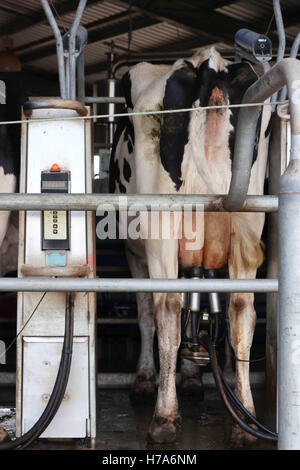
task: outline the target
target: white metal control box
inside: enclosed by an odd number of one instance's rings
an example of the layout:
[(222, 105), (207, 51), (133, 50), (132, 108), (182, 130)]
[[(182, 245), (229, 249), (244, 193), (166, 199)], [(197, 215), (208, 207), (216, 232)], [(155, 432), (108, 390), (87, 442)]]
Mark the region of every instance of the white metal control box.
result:
[[(53, 164), (70, 174), (69, 193), (92, 193), (92, 161), (91, 120), (58, 120), (62, 118), (77, 117), (76, 111), (68, 109), (51, 109), (34, 109), (29, 122), (22, 125), (20, 193), (41, 193), (41, 174), (50, 170)], [(17, 435), (20, 436), (30, 429), (40, 416), (47, 403), (57, 374), (62, 346), (65, 323), (66, 293), (47, 292), (32, 318), (19, 336), (17, 346)], [(41, 437), (54, 438), (95, 438), (96, 434), (95, 396), (96, 392), (96, 358), (95, 349), (96, 327), (96, 302), (94, 293), (75, 293), (74, 302), (74, 340), (72, 364), (65, 396), (56, 416)], [(18, 277), (60, 277), (63, 284), (64, 277), (95, 277), (95, 237), (94, 216), (92, 212), (68, 212), (68, 222), (69, 250), (44, 250), (42, 244), (43, 231), (47, 237), (47, 229), (42, 226), (47, 223), (47, 217), (40, 211), (22, 211), (20, 216), (19, 258)], [(17, 331), (21, 330), (43, 295), (41, 292), (25, 293), (19, 292), (18, 300)], [(61, 224), (66, 222), (66, 218), (57, 217), (54, 222)], [(39, 121), (45, 118), (58, 119), (45, 122)], [(66, 230), (60, 229), (59, 233), (66, 237)]]

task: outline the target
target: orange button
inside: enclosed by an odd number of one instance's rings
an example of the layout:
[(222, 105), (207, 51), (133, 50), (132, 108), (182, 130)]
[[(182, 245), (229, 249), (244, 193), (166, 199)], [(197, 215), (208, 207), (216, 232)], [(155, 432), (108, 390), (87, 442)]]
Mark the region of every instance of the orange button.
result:
[(61, 170), (59, 165), (56, 163), (54, 163), (51, 167), (51, 171), (59, 171)]

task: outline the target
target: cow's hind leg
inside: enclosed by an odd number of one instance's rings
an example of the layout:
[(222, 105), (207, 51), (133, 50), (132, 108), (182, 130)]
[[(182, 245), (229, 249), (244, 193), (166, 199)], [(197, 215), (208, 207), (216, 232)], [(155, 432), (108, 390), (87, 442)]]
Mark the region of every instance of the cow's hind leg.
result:
[[(131, 399), (136, 402), (143, 402), (146, 400), (153, 400), (156, 389), (156, 373), (153, 355), (153, 342), (155, 329), (154, 324), (154, 306), (152, 293), (137, 293), (136, 297), (137, 301), (138, 316), (141, 339), (141, 349), (137, 369), (136, 378), (131, 393)], [(148, 278), (148, 270), (144, 260), (127, 247), (126, 254), (133, 278)]]
[[(181, 420), (179, 415), (177, 398), (176, 393), (176, 368), (178, 349), (180, 344), (181, 334), (181, 329), (180, 320), (182, 303), (180, 294), (176, 293), (154, 293), (155, 316), (155, 323), (158, 339), (159, 352), (160, 374), (158, 393), (155, 411), (149, 430), (148, 436), (150, 440), (160, 444), (174, 442), (176, 439), (177, 433)], [(178, 244), (177, 240), (160, 241), (151, 243), (149, 250), (150, 255), (148, 259), (149, 273), (151, 278), (167, 278), (172, 279), (177, 278), (178, 272)]]
[[(254, 307), (254, 293), (232, 293), (230, 297), (230, 302), (228, 312), (230, 327), (230, 341), (236, 357), (236, 394), (244, 406), (251, 414), (255, 415), (255, 411), (253, 399), (250, 386), (249, 367), (250, 352), (256, 320), (256, 313)], [(235, 225), (232, 235), (230, 257), (228, 263), (230, 278), (234, 278), (255, 279), (257, 268), (263, 261), (263, 255), (259, 239), (246, 223), (240, 231), (238, 225)], [(243, 441), (250, 441), (254, 439), (250, 434), (244, 432), (236, 425), (233, 429), (232, 439), (235, 443)]]
[(137, 303), (139, 324), (141, 339), (141, 350), (138, 363), (136, 379), (132, 390), (131, 397), (134, 401), (141, 401), (154, 399), (156, 388), (156, 373), (153, 354), (154, 322), (153, 316), (154, 312), (153, 295), (150, 293), (137, 293)]

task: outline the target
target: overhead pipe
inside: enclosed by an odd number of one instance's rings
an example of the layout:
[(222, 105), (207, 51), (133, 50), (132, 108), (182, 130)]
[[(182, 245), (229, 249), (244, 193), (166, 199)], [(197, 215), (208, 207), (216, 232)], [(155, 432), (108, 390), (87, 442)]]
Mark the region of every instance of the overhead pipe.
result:
[(299, 32), (296, 37), (293, 43), (291, 50), (290, 57), (292, 58), (296, 58), (298, 54), (300, 43), (300, 32)]
[(48, 0), (41, 0), (41, 3), (49, 22), (54, 34), (56, 41), (56, 46), (58, 65), (59, 80), (60, 86), (60, 90), (61, 98), (66, 99), (67, 97), (66, 81), (65, 70), (64, 58), (63, 43), (62, 37), (51, 9), (49, 5)]
[(76, 40), (76, 36), (80, 23), (87, 1), (88, 0), (80, 0), (75, 16), (73, 24), (70, 31), (69, 42), (69, 81), (70, 99), (76, 99)]
[[(276, 63), (280, 62), (284, 57), (285, 53), (286, 43), (286, 36), (285, 31), (282, 14), (280, 2), (280, 0), (273, 0), (273, 6), (276, 24), (278, 36), (278, 42), (279, 40), (278, 47)], [(271, 99), (271, 102), (275, 102), (277, 99), (278, 93), (274, 93)]]
[[(290, 57), (293, 58), (297, 58), (298, 53), (300, 44), (300, 32), (299, 32), (296, 37), (291, 48), (290, 53)], [(286, 100), (287, 94), (287, 92), (286, 85), (282, 90), (280, 94), (280, 101), (282, 101)]]
[[(240, 211), (244, 205), (248, 191), (251, 173), (251, 169), (253, 158), (253, 151), (256, 134), (257, 123), (261, 107), (243, 107), (240, 109), (237, 127), (231, 182), (228, 196), (224, 199), (224, 208), (229, 211)], [(250, 103), (262, 102), (266, 100), (280, 89), (286, 84), (289, 92), (290, 100), (291, 126), (292, 140), (292, 149), (297, 149), (300, 145), (300, 108), (297, 102), (297, 94), (300, 90), (300, 62), (296, 59), (288, 58), (282, 60), (271, 69), (248, 89), (243, 98), (243, 104)]]

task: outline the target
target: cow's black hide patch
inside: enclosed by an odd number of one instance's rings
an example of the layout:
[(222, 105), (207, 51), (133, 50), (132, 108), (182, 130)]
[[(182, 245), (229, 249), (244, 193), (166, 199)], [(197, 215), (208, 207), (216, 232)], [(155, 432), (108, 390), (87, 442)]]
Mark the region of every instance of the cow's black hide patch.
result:
[[(249, 63), (236, 63), (228, 66), (227, 67), (228, 72), (223, 71), (218, 74), (217, 84), (220, 79), (220, 88), (226, 90), (229, 104), (238, 104), (242, 103), (243, 97), (248, 88), (259, 78)], [(231, 159), (233, 159), (234, 154), (235, 136), (239, 112), (239, 108), (231, 108), (231, 114), (230, 121), (233, 127), (233, 129), (230, 134), (229, 144), (230, 148)], [(257, 152), (261, 129), (261, 115), (257, 126), (256, 137), (256, 144), (253, 153), (253, 164), (257, 157)]]
[[(246, 91), (258, 78), (252, 67), (247, 63), (245, 62), (233, 64), (227, 66), (227, 71), (223, 71), (217, 72), (209, 66), (209, 60), (207, 60), (201, 64), (198, 70), (198, 83), (197, 96), (199, 97), (201, 106), (207, 106), (211, 95), (214, 88), (219, 88), (223, 93), (225, 99), (228, 104), (240, 104)], [(229, 137), (229, 145), (231, 157), (232, 159), (234, 154), (235, 134), (239, 112), (239, 108), (231, 108), (230, 122), (233, 128)], [(256, 144), (253, 153), (253, 164), (257, 157), (257, 148), (260, 136), (261, 125), (257, 125)]]
[(133, 153), (133, 149), (135, 140), (134, 135), (134, 127), (130, 119), (128, 119), (125, 131), (124, 138), (124, 139), (127, 143), (128, 153), (131, 154)]
[(130, 165), (129, 164), (125, 157), (124, 159), (123, 174), (125, 179), (128, 183), (130, 182), (131, 174), (132, 174)]
[[(114, 137), (110, 162), (109, 173), (109, 191), (113, 194), (116, 190), (116, 184), (118, 184), (120, 193), (126, 193), (126, 188), (121, 181), (121, 173), (119, 163), (116, 159), (116, 150), (119, 142), (124, 132), (124, 140), (127, 134), (128, 142), (131, 138), (134, 143), (134, 130), (131, 122), (128, 117), (121, 117), (118, 122)], [(124, 169), (123, 173), (125, 178), (128, 183), (131, 176), (131, 170), (128, 162), (124, 158)], [(129, 168), (125, 169), (125, 160)]]
[[(163, 114), (160, 143), (160, 152), (161, 162), (164, 168), (169, 174), (175, 186), (178, 192), (182, 184), (181, 174), (181, 168), (185, 146), (188, 141), (188, 130), (190, 119), (190, 112), (183, 112), (185, 113)], [(168, 110), (191, 107), (193, 103), (195, 95), (197, 80), (197, 75), (196, 70), (190, 62), (186, 61), (182, 63), (182, 67), (178, 69), (171, 75), (167, 81), (163, 103), (163, 109)]]
[(132, 84), (130, 76), (130, 72), (127, 72), (122, 78), (122, 86), (124, 95), (126, 102), (127, 108), (133, 109), (132, 97), (131, 94)]
[(271, 134), (273, 122), (272, 121), (272, 115), (271, 115), (268, 125), (265, 131), (265, 138), (266, 138)]
[[(5, 174), (14, 174), (18, 178), (20, 167), (20, 125), (2, 125), (0, 128), (0, 165), (3, 169)], [(5, 78), (4, 79), (6, 86), (6, 104), (0, 105), (0, 121), (8, 121), (19, 120), (21, 117), (21, 106), (26, 98), (22, 86), (21, 79), (15, 78)]]
[[(247, 89), (256, 81), (258, 77), (249, 63), (238, 63), (227, 65), (227, 71), (221, 71), (217, 72), (209, 66), (209, 60), (205, 60), (200, 66), (198, 70), (198, 77), (197, 96), (200, 100), (201, 106), (207, 106), (209, 102), (213, 89), (217, 88), (222, 91), (225, 99), (228, 104), (240, 104)], [(231, 158), (233, 158), (234, 153), (235, 137), (239, 108), (231, 108), (231, 113), (230, 120), (233, 130), (230, 132), (229, 143)], [(258, 143), (259, 143), (261, 128), (261, 116), (260, 118), (257, 127), (256, 139), (253, 154), (253, 164), (257, 157)]]

